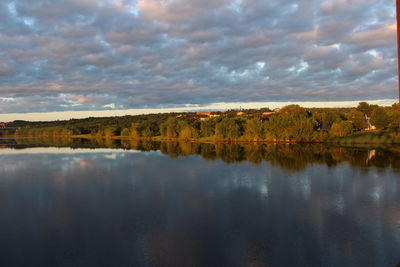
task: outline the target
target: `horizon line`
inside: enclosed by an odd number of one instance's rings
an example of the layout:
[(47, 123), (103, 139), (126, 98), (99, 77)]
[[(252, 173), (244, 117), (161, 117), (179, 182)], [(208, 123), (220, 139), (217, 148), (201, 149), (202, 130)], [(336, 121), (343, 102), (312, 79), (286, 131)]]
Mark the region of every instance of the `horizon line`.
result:
[(80, 119), (92, 117), (107, 117), (131, 115), (142, 115), (162, 113), (171, 113), (175, 112), (179, 113), (201, 111), (209, 110), (212, 111), (221, 111), (233, 109), (256, 109), (268, 107), (269, 108), (280, 108), (287, 105), (296, 104), (306, 108), (347, 108), (356, 107), (361, 102), (365, 102), (382, 106), (389, 106), (397, 102), (397, 99), (379, 99), (377, 100), (359, 100), (337, 101), (281, 101), (259, 102), (224, 102), (212, 103), (204, 106), (198, 105), (183, 105), (178, 107), (154, 108), (122, 109), (94, 110), (72, 111), (31, 112), (27, 113), (0, 113), (0, 121), (9, 122), (17, 120), (34, 121), (52, 121), (59, 120)]

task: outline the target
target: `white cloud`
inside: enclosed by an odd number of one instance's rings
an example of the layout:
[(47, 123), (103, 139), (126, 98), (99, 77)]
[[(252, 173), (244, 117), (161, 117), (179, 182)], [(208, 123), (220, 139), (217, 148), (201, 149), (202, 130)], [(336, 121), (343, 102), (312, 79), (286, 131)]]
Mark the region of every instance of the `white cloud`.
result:
[(15, 102), (0, 100), (0, 113), (39, 112), (81, 110), (164, 108), (188, 105), (204, 106), (214, 102), (219, 102), (292, 101), (312, 101), (393, 98), (397, 97), (396, 50), (394, 1), (384, 0), (309, 0), (305, 1), (285, 0), (135, 0), (131, 1), (123, 0), (37, 0), (33, 1), (5, 0), (0, 3), (0, 98), (12, 98)]

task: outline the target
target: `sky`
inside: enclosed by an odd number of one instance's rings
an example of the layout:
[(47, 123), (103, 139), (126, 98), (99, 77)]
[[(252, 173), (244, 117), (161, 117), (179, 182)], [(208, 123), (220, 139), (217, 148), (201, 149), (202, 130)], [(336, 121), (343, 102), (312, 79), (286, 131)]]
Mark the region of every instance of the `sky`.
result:
[(13, 0), (0, 0), (0, 121), (35, 116), (37, 120), (106, 114), (159, 112), (174, 110), (186, 110), (251, 106), (309, 102), (321, 105), (342, 106), (363, 100), (393, 103), (397, 97), (397, 63), (395, 9), (395, 0), (176, 0)]

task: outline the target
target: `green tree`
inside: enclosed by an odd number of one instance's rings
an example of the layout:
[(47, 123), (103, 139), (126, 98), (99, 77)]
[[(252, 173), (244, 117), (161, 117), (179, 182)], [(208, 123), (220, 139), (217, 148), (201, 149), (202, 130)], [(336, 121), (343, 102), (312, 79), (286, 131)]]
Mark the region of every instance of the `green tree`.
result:
[(353, 126), (352, 122), (348, 121), (343, 121), (339, 122), (334, 122), (330, 130), (330, 135), (334, 137), (344, 137), (350, 135), (352, 132)]
[(130, 132), (128, 128), (124, 128), (121, 132), (121, 136), (126, 137), (130, 136)]
[(392, 131), (396, 132), (397, 134), (400, 130), (400, 104), (393, 104), (391, 108), (388, 113), (390, 124), (389, 122), (388, 128)]
[(347, 119), (353, 123), (353, 125), (354, 129), (358, 131), (364, 129), (368, 127), (367, 122), (365, 118), (364, 113), (357, 110), (351, 109), (346, 115)]
[[(281, 112), (278, 114), (270, 116), (269, 120), (265, 122), (264, 127), (264, 132), (266, 140), (281, 141), (287, 140), (302, 141), (306, 140), (310, 142), (313, 137), (314, 125), (315, 125), (314, 121), (305, 110), (300, 108), (296, 105), (290, 105), (290, 112), (287, 111)], [(289, 109), (284, 108), (285, 111)]]
[(209, 137), (214, 136), (215, 132), (215, 124), (216, 124), (214, 119), (208, 119), (200, 122), (200, 135), (203, 137)]
[(263, 138), (263, 126), (261, 120), (257, 119), (250, 119), (252, 120), (248, 120), (246, 124), (244, 133), (243, 137), (247, 140), (259, 140)]
[(177, 129), (179, 136), (180, 139), (186, 139), (197, 138), (198, 136), (197, 131), (195, 128), (185, 121), (180, 120), (177, 124)]
[(179, 138), (183, 139), (187, 139), (196, 138), (198, 137), (198, 133), (197, 132), (192, 126), (188, 125), (180, 129), (179, 136)]
[(116, 136), (120, 136), (121, 134), (122, 128), (119, 126), (115, 127), (115, 128), (113, 132), (113, 135)]
[(160, 124), (160, 134), (162, 137), (166, 137), (167, 135), (167, 124), (168, 123), (164, 122)]
[(139, 124), (137, 123), (132, 123), (130, 129), (130, 137), (140, 137), (140, 132), (139, 134), (138, 128)]
[(113, 126), (105, 126), (102, 131), (102, 136), (107, 139), (110, 139), (112, 137), (115, 130), (115, 127)]
[(167, 120), (167, 137), (174, 138), (178, 137), (178, 126), (177, 119), (173, 117), (169, 117)]
[(383, 129), (387, 127), (389, 123), (389, 118), (384, 108), (380, 107), (378, 107), (372, 112), (371, 117), (371, 123), (379, 129)]
[(369, 104), (366, 102), (359, 102), (358, 106), (357, 107), (357, 111), (361, 112), (361, 113), (370, 115), (370, 109), (371, 109)]
[(178, 124), (178, 120), (174, 117), (168, 117), (168, 118), (160, 127), (160, 129), (161, 135), (170, 138), (177, 138), (179, 134)]
[(235, 119), (231, 118), (228, 117), (223, 119), (218, 123), (216, 124), (215, 133), (216, 138), (225, 139), (236, 139), (240, 137), (240, 128), (238, 124), (236, 123)]
[(147, 121), (139, 123), (138, 127), (138, 131), (139, 131), (141, 137), (152, 137), (152, 133), (151, 124), (148, 122)]
[(364, 113), (362, 114), (368, 114), (366, 115), (371, 116), (372, 112), (379, 106), (375, 105), (371, 105), (366, 102), (360, 102), (358, 106), (357, 107), (357, 111)]
[(305, 108), (301, 107), (298, 105), (293, 104), (291, 105), (286, 106), (281, 109), (280, 113), (286, 113), (294, 115), (307, 115), (307, 112)]

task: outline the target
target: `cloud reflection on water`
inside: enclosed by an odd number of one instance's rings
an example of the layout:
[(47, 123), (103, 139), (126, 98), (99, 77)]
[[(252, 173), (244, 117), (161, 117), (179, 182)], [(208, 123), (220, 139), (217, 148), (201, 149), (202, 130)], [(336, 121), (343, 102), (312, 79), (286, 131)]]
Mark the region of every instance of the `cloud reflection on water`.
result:
[[(167, 157), (157, 152), (135, 153), (114, 150), (113, 154), (95, 153), (76, 153), (0, 154), (0, 233), (2, 239), (0, 263), (12, 266), (24, 264), (28, 259), (31, 264), (58, 264), (82, 266), (128, 265), (143, 266), (153, 265), (162, 266), (243, 266), (253, 264), (273, 266), (316, 265), (350, 266), (354, 263), (365, 266), (394, 266), (400, 245), (400, 218), (399, 179), (390, 167), (383, 170), (371, 166), (361, 169), (348, 163), (330, 166), (326, 164), (310, 164), (297, 172), (266, 161), (256, 164), (247, 161), (226, 163), (221, 160), (209, 161), (195, 155), (173, 158)], [(111, 158), (104, 155), (116, 155)]]

